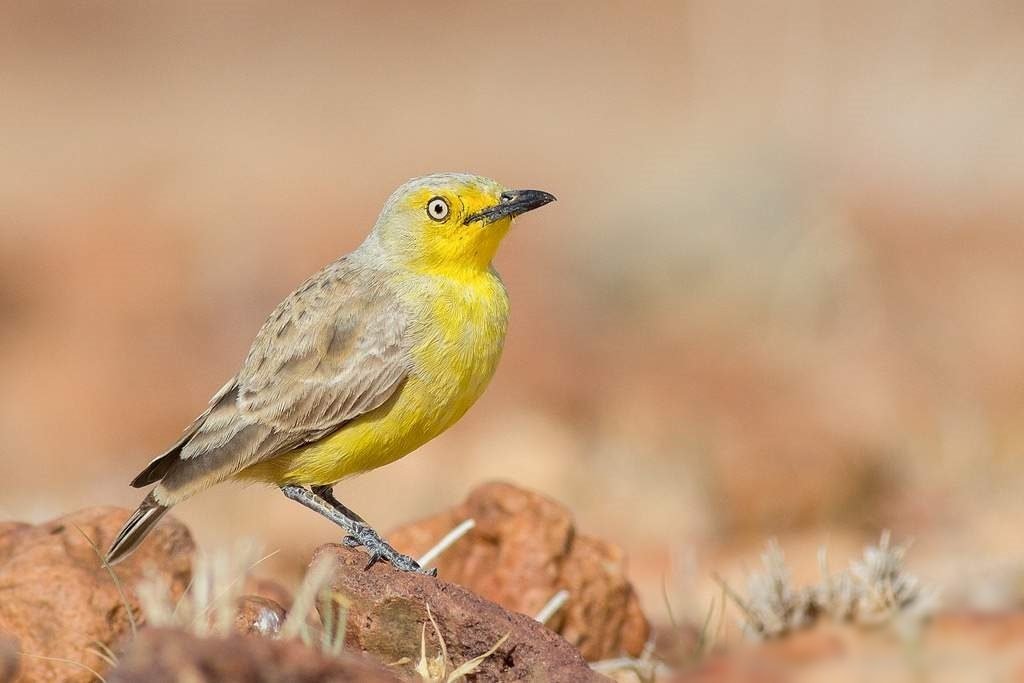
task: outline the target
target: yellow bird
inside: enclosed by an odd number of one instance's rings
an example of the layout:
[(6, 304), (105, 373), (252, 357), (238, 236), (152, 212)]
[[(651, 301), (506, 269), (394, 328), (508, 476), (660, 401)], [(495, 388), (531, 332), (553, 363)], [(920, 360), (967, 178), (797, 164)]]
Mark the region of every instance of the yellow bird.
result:
[(555, 200), (551, 194), (535, 190), (509, 190), (489, 178), (445, 172), (411, 180), (392, 193), (367, 239), (354, 251), (317, 272), (276, 307), (259, 331), (239, 372), (214, 395), (207, 408), (168, 451), (156, 458), (131, 482), (135, 488), (157, 483), (120, 531), (106, 557), (113, 564), (134, 550), (170, 506), (225, 480), (257, 481), (279, 486), (285, 495), (344, 527), (348, 546), (365, 546), (373, 563), (382, 559), (405, 571), (420, 571), (417, 562), (393, 549), (364, 520), (336, 500), (331, 487), (342, 479), (396, 461), (453, 425), (482, 394), (498, 363), (506, 333), (509, 305), (506, 291), (491, 262), (514, 217)]

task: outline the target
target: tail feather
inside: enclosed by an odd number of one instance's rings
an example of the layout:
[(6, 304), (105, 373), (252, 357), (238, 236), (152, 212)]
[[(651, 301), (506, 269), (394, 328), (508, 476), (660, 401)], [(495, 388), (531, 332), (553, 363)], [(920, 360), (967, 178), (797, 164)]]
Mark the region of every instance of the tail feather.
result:
[(220, 409), (231, 409), (238, 396), (238, 390), (237, 381), (233, 378), (221, 388), (211, 400), (209, 408), (190, 425), (177, 442), (166, 451), (148, 464), (146, 468), (131, 481), (131, 486), (141, 488), (162, 480), (178, 464), (182, 462), (181, 455), (183, 450), (202, 428), (210, 416)]
[(131, 482), (131, 487), (141, 488), (159, 481), (165, 477), (175, 464), (181, 462), (180, 457), (181, 451), (197, 432), (202, 422), (202, 418), (191, 425), (177, 442), (162, 454), (150, 462), (145, 469), (136, 476)]
[(106, 562), (112, 565), (122, 560), (135, 550), (165, 513), (169, 510), (169, 506), (162, 505), (156, 501), (151, 492), (142, 502), (139, 507), (125, 523), (112, 544), (106, 555)]
[(179, 454), (184, 441), (177, 444), (170, 450), (155, 459), (141, 472), (131, 481), (131, 486), (135, 488), (141, 488), (161, 480), (170, 470), (176, 462), (179, 462)]

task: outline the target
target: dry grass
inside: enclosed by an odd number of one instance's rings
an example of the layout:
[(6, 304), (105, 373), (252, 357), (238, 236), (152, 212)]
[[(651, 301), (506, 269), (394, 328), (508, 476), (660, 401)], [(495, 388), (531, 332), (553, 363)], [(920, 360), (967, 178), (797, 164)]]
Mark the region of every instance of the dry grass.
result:
[[(272, 555), (261, 555), (256, 544), (246, 541), (210, 554), (200, 554), (196, 560), (192, 581), (182, 597), (174, 601), (167, 583), (162, 577), (154, 575), (141, 582), (137, 589), (145, 621), (151, 626), (179, 629), (200, 637), (226, 637), (232, 634), (246, 578), (253, 569)], [(344, 641), (348, 600), (327, 588), (333, 566), (325, 557), (311, 564), (297, 590), (290, 610), (279, 631), (270, 635), (282, 639), (296, 639), (331, 656), (340, 655)], [(315, 627), (307, 617), (316, 605), (325, 617), (321, 628)]]
[(769, 542), (762, 556), (762, 570), (748, 576), (746, 596), (742, 597), (720, 579), (723, 589), (740, 609), (743, 616), (741, 623), (743, 631), (754, 638), (777, 638), (812, 626), (822, 618), (863, 627), (876, 627), (888, 624), (915, 630), (937, 607), (936, 591), (908, 572), (903, 567), (907, 546), (893, 545), (890, 532), (885, 531), (877, 544), (865, 548), (861, 559), (852, 561), (847, 570), (834, 574), (829, 571), (826, 548), (819, 549), (820, 581), (810, 586), (795, 586), (781, 548), (775, 540)]
[[(429, 622), (433, 629), (439, 644), (439, 649), (436, 655), (428, 657), (426, 649), (426, 623), (422, 624), (420, 644), (420, 657), (414, 667), (414, 672), (426, 683), (459, 683), (465, 681), (465, 677), (476, 672), (480, 665), (498, 649), (508, 638), (508, 634), (499, 639), (489, 650), (465, 662), (458, 666), (454, 666), (449, 657), (445, 640), (431, 611), (428, 603), (426, 607)], [(400, 664), (411, 663), (406, 659), (395, 663)]]
[(237, 606), (246, 578), (253, 569), (273, 554), (260, 557), (258, 546), (253, 541), (239, 541), (233, 547), (198, 555), (194, 564), (192, 580), (184, 594), (177, 601), (173, 598), (169, 585), (163, 577), (152, 573), (138, 585), (137, 592), (146, 623), (156, 627), (180, 629), (200, 637), (226, 637), (232, 632)]
[[(225, 637), (231, 634), (246, 577), (253, 569), (272, 555), (261, 555), (255, 543), (246, 541), (208, 555), (200, 554), (196, 561), (192, 581), (182, 597), (174, 601), (166, 581), (157, 576), (151, 576), (137, 587), (145, 622), (150, 625), (183, 630), (200, 637)], [(282, 639), (297, 639), (329, 656), (339, 657), (344, 648), (349, 599), (328, 587), (334, 564), (325, 556), (318, 559), (310, 566), (297, 590), (287, 617), (275, 637)], [(482, 662), (501, 646), (508, 636), (503, 637), (487, 651), (457, 666), (449, 658), (443, 635), (427, 604), (428, 619), (440, 644), (440, 650), (433, 658), (426, 655), (426, 621), (422, 628), (419, 660), (413, 669), (424, 681), (454, 683), (465, 680), (465, 676), (474, 673)], [(474, 526), (473, 520), (467, 520), (448, 533), (423, 556), (426, 562), (432, 561)], [(559, 592), (547, 607), (549, 616), (563, 604), (567, 596)], [(321, 627), (316, 627), (308, 617), (315, 606), (323, 619)], [(407, 664), (411, 661), (401, 661), (394, 664)]]

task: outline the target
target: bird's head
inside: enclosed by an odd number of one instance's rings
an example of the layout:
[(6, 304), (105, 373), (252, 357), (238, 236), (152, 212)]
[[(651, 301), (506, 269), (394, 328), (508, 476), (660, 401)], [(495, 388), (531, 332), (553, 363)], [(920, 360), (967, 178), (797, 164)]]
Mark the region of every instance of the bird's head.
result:
[(538, 190), (510, 190), (490, 179), (466, 174), (442, 173), (413, 179), (398, 188), (387, 201), (374, 228), (374, 235), (389, 256), (403, 260), (403, 264), (417, 270), (439, 272), (471, 268), (487, 269), (499, 245), (516, 216), (554, 201), (554, 196)]

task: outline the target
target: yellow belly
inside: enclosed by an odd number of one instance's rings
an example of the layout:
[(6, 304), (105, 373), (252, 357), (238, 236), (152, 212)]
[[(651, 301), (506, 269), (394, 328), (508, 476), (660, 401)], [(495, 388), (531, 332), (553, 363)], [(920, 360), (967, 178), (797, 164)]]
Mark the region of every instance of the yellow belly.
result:
[(416, 342), (411, 350), (412, 370), (401, 388), (382, 406), (353, 420), (320, 441), (252, 466), (238, 474), (238, 478), (281, 484), (328, 485), (350, 476), (376, 468), (399, 459), (435, 437), (457, 421), (481, 395), (493, 375), (501, 354), (507, 324), (508, 302), (503, 286), (495, 275), (488, 273), (471, 282), (443, 282), (426, 291), (412, 291), (410, 304), (422, 313), (412, 328)]

